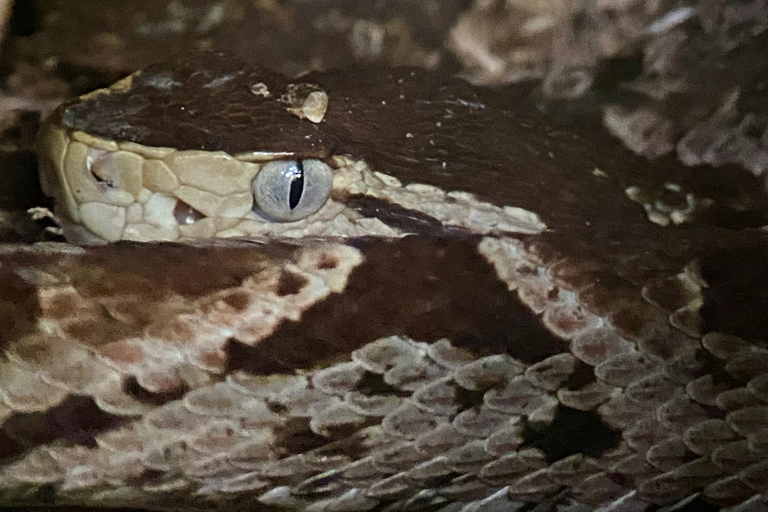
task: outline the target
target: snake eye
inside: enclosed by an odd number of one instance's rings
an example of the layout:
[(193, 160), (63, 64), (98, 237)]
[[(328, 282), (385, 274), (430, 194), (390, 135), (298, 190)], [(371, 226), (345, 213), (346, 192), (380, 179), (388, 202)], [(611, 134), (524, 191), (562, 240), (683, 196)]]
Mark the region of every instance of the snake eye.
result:
[(253, 180), (252, 189), (255, 201), (254, 209), (268, 218), (278, 221), (286, 222), (295, 221), (306, 217), (320, 209), (325, 203), (329, 196), (332, 187), (333, 173), (329, 166), (321, 161), (312, 159), (295, 161), (273, 161), (265, 164)]

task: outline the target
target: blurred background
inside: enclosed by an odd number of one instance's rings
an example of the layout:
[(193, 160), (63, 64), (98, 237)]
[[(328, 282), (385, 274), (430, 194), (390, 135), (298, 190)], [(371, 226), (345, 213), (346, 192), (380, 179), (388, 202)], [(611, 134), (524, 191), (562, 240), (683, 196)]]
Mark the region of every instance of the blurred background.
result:
[(33, 142), (39, 119), (65, 98), (90, 91), (171, 54), (189, 49), (217, 49), (290, 75), (360, 62), (426, 67), (456, 74), (478, 84), (507, 88), (510, 95), (527, 94), (556, 119), (574, 124), (601, 125), (634, 151), (649, 158), (674, 157), (689, 165), (735, 166), (752, 175), (764, 191), (768, 157), (768, 0), (126, 0), (0, 0), (0, 239), (13, 242), (19, 229), (30, 229), (25, 216), (11, 213), (43, 202), (35, 190)]

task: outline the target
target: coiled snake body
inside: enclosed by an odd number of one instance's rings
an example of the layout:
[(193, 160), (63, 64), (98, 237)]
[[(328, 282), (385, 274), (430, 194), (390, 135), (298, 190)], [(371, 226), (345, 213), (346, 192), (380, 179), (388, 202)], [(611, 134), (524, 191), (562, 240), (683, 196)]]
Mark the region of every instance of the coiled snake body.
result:
[[(59, 108), (41, 137), (41, 172), (66, 236), (76, 242), (119, 241), (108, 245), (45, 244), (3, 248), (0, 259), (0, 505), (77, 505), (175, 510), (449, 511), (582, 510), (768, 510), (768, 362), (765, 267), (768, 238), (760, 229), (766, 201), (748, 178), (638, 159), (601, 136), (560, 131), (524, 102), (422, 71), (354, 67), (289, 80), (216, 54), (185, 54)], [(254, 184), (274, 168), (277, 181)]]

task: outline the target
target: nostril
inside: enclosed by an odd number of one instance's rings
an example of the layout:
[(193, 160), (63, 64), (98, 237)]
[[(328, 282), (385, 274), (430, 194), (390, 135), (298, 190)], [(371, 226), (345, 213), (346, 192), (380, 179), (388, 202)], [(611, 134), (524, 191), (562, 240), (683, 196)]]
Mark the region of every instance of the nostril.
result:
[(86, 165), (90, 174), (100, 187), (124, 191), (135, 197), (142, 190), (143, 172), (142, 167), (144, 160), (141, 156), (127, 151), (113, 151), (89, 147), (86, 154)]
[(98, 183), (102, 183), (111, 188), (114, 188), (114, 181), (109, 172), (109, 160), (110, 156), (108, 152), (102, 150), (90, 148), (88, 154), (86, 162), (91, 175)]
[(91, 172), (91, 174), (97, 182), (102, 183), (103, 183), (108, 187), (113, 188), (114, 184), (112, 180), (103, 178), (96, 173), (92, 167)]

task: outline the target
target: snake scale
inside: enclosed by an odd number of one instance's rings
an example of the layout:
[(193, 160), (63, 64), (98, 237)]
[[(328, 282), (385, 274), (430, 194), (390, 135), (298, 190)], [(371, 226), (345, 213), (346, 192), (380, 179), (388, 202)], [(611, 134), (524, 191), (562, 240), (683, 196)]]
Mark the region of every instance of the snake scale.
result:
[(40, 136), (42, 186), (55, 200), (57, 218), (70, 242), (1, 247), (0, 271), (0, 504), (174, 510), (440, 511), (445, 512), (559, 511), (647, 512), (663, 510), (752, 512), (768, 510), (768, 310), (766, 202), (754, 179), (728, 170), (688, 169), (665, 159), (649, 163), (599, 133), (561, 130), (525, 100), (422, 70), (353, 67), (290, 79), (213, 53), (188, 53), (59, 107)]

